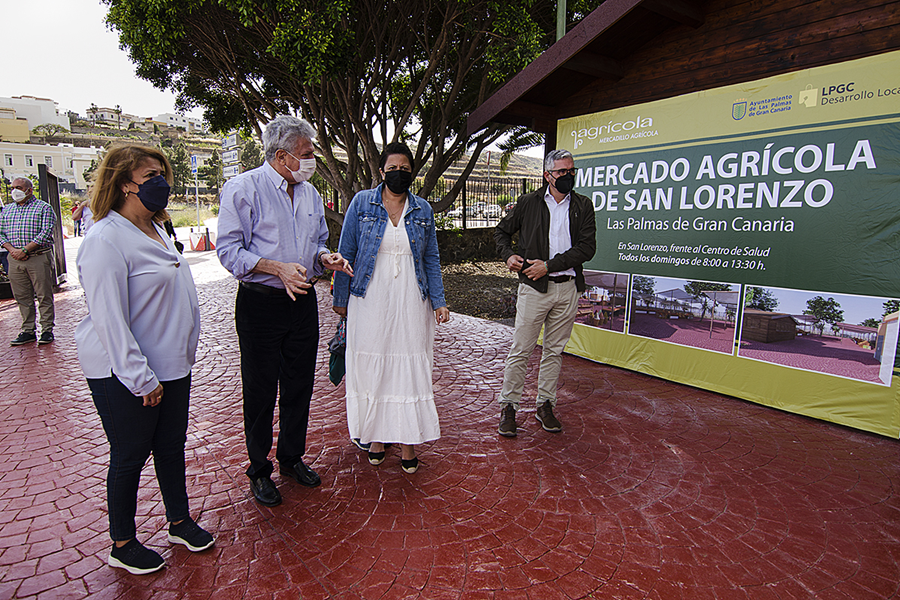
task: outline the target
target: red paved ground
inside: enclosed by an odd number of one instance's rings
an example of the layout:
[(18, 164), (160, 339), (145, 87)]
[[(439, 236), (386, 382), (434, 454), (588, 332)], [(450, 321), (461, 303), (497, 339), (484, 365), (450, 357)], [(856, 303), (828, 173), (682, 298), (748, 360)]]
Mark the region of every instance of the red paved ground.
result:
[(792, 367), (846, 377), (859, 380), (881, 383), (879, 376), (880, 364), (874, 357), (874, 351), (862, 349), (852, 339), (829, 336), (808, 335), (785, 341), (767, 343), (745, 340), (740, 343), (739, 356)]
[(642, 336), (682, 345), (706, 349), (729, 354), (733, 353), (735, 328), (734, 324), (729, 322), (716, 320), (712, 329), (711, 336), (709, 319), (662, 319), (655, 316), (632, 311), (629, 334)]
[[(161, 573), (137, 578), (104, 565), (108, 546), (104, 485), (108, 448), (75, 357), (72, 330), (84, 311), (80, 292), (74, 284), (58, 295), (58, 339), (51, 347), (5, 347), (17, 331), (18, 315), (12, 301), (0, 301), (0, 552), (0, 598), (244, 599), (445, 598), (498, 599), (650, 598), (658, 600), (808, 598), (861, 600), (897, 597), (900, 578), (900, 443), (568, 356), (564, 357), (559, 412), (565, 431), (554, 436), (538, 428), (530, 398), (519, 415), (520, 435), (515, 440), (498, 437), (495, 397), (511, 330), (503, 325), (457, 315), (437, 336), (435, 380), (443, 438), (421, 449), (422, 468), (413, 477), (402, 474), (396, 451), (377, 469), (347, 442), (342, 389), (327, 382), (322, 351), (311, 422), (309, 460), (322, 476), (323, 486), (311, 490), (275, 476), (286, 501), (272, 510), (257, 505), (250, 497), (245, 479), (237, 344), (232, 323), (233, 281), (224, 277), (211, 253), (191, 256), (203, 308), (203, 335), (196, 369), (188, 445), (189, 490), (195, 518), (218, 537), (215, 549), (198, 555), (167, 543), (163, 511), (150, 466), (146, 469), (139, 503), (138, 536), (163, 554), (169, 566)], [(320, 303), (325, 340), (334, 329), (334, 319), (325, 299)]]

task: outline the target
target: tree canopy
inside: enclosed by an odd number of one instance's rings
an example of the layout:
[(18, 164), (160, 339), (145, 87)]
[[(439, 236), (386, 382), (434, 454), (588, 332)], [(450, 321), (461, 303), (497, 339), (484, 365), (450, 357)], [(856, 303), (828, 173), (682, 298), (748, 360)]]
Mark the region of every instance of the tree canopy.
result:
[[(555, 3), (532, 0), (218, 0), (102, 0), (109, 5), (107, 21), (118, 33), (140, 75), (158, 87), (175, 90), (181, 110), (200, 106), (213, 129), (223, 131), (251, 124), (257, 131), (277, 114), (296, 112), (319, 128), (320, 173), (346, 200), (377, 180), (379, 149), (375, 140), (408, 142), (414, 152), (417, 175), (423, 179), (420, 194), (427, 197), (448, 167), (471, 149), (470, 159), (458, 184), (434, 207), (440, 211), (453, 201), (483, 148), (499, 138), (507, 128), (491, 124), (467, 140), (464, 125), (469, 113), (554, 41)], [(601, 0), (569, 0), (570, 15), (574, 21), (599, 4)], [(342, 150), (346, 158), (340, 159), (336, 150)]]
[(775, 310), (778, 306), (778, 300), (771, 290), (759, 287), (749, 286), (745, 296), (745, 307), (770, 312)]
[(635, 293), (647, 295), (652, 295), (655, 290), (655, 279), (651, 277), (637, 275), (633, 275), (633, 283), (632, 288)]
[(208, 189), (212, 194), (217, 195), (224, 184), (223, 165), (219, 150), (217, 149), (212, 152), (211, 158), (207, 159), (204, 166), (198, 169), (198, 173), (201, 179), (205, 182)]
[(807, 301), (807, 308), (803, 310), (803, 314), (814, 316), (814, 326), (818, 329), (821, 335), (824, 329), (826, 323), (832, 325), (844, 321), (844, 315), (840, 305), (834, 298), (830, 297), (827, 300), (821, 296), (816, 296)]
[(246, 171), (257, 167), (261, 166), (264, 161), (262, 147), (251, 138), (244, 140), (241, 149), (240, 160), (242, 169)]
[(714, 302), (707, 296), (703, 295), (703, 291), (728, 291), (732, 289), (730, 284), (700, 281), (690, 281), (683, 286), (684, 291), (689, 294), (702, 303), (701, 320), (705, 315), (706, 311), (710, 309)]
[(50, 137), (63, 134), (68, 133), (68, 129), (61, 125), (57, 124), (42, 124), (35, 127), (30, 132), (35, 135)]
[(187, 188), (192, 182), (192, 176), (189, 155), (184, 143), (176, 143), (171, 140), (166, 144), (167, 139), (162, 139), (162, 150), (166, 155), (172, 168), (173, 176), (172, 193), (176, 195), (186, 196)]

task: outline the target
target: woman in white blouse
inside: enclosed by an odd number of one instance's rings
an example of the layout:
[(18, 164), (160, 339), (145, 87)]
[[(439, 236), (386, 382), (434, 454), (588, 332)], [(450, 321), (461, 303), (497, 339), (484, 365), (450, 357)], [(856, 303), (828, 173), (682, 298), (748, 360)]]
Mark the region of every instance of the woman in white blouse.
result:
[(77, 258), (77, 274), (84, 290), (89, 313), (75, 331), (79, 358), (110, 445), (110, 465), (106, 485), (112, 547), (107, 563), (135, 574), (151, 573), (165, 566), (162, 557), (136, 540), (135, 518), (138, 486), (142, 469), (151, 453), (169, 524), (168, 541), (185, 545), (193, 552), (212, 547), (214, 539), (190, 518), (186, 488), (184, 447), (186, 439), (191, 372), (200, 331), (198, 299), (188, 264), (158, 224), (169, 218), (166, 212), (172, 170), (165, 156), (156, 147), (122, 146), (110, 150), (97, 171), (92, 192), (93, 225), (81, 245)]

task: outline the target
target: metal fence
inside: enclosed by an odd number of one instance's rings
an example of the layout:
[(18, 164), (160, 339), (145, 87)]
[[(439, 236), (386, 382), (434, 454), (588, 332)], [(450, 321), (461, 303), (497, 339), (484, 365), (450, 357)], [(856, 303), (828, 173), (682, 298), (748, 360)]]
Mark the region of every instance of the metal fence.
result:
[[(493, 227), (510, 210), (520, 195), (539, 189), (545, 182), (540, 178), (492, 177), (466, 180), (462, 189), (454, 204), (442, 212), (435, 215), (438, 229)], [(452, 188), (456, 181), (441, 178), (426, 200), (437, 201)], [(321, 181), (323, 189), (318, 190), (330, 207), (335, 207), (338, 193)]]

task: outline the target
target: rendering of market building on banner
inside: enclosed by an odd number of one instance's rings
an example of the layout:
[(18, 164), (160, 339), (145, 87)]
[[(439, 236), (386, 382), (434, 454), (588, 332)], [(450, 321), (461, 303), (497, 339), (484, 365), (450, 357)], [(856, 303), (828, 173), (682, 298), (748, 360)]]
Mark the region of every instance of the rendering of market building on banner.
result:
[(895, 187), (900, 177), (900, 42), (895, 33), (900, 23), (900, 2), (883, 1), (748, 4), (730, 0), (671, 3), (625, 0), (603, 4), (469, 116), (470, 133), (491, 122), (521, 125), (546, 135), (546, 149), (565, 148), (575, 154), (576, 190), (593, 200), (597, 225), (597, 253), (584, 269), (588, 288), (579, 301), (576, 325), (566, 352), (789, 411), (897, 438), (900, 434), (900, 370), (897, 357), (900, 271), (895, 242), (900, 236)]

